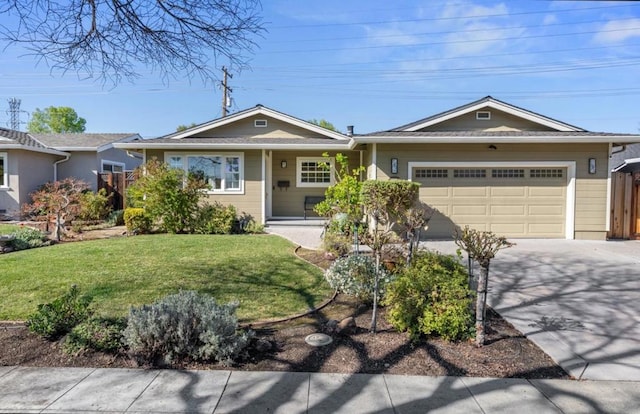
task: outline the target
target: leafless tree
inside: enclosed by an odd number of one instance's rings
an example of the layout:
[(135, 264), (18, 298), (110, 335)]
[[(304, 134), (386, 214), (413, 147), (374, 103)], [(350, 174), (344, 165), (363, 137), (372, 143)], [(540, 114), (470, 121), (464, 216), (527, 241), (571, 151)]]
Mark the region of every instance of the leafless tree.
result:
[(261, 9), (259, 0), (28, 0), (5, 0), (0, 3), (0, 13), (6, 14), (8, 24), (0, 26), (0, 38), (8, 45), (22, 44), (32, 54), (54, 69), (77, 72), (81, 77), (94, 78), (116, 85), (124, 79), (133, 80), (140, 76), (140, 68), (144, 66), (160, 73), (166, 82), (177, 72), (186, 73), (189, 78), (199, 74), (205, 81), (216, 79), (214, 71), (216, 60), (223, 58), (225, 63), (237, 69), (246, 67), (249, 55), (256, 46), (255, 40), (264, 30), (259, 13)]

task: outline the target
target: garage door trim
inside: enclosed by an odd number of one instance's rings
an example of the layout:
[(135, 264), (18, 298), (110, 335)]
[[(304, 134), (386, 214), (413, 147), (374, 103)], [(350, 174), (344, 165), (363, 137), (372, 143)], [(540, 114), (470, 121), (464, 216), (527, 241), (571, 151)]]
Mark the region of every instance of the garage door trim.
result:
[(566, 220), (565, 225), (565, 239), (574, 239), (575, 215), (575, 185), (576, 161), (528, 161), (506, 162), (502, 161), (474, 162), (436, 162), (414, 161), (408, 163), (408, 180), (412, 181), (413, 168), (427, 168), (431, 167), (436, 168), (450, 168), (463, 167), (467, 168), (480, 167), (495, 167), (512, 168), (517, 167), (532, 168), (566, 168), (567, 172)]

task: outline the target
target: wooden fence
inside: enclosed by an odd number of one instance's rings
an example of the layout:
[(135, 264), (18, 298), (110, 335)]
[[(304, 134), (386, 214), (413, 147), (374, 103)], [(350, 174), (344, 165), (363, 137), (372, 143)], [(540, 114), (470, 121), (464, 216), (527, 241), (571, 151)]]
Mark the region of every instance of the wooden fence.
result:
[(608, 237), (612, 239), (636, 239), (640, 237), (640, 216), (639, 212), (640, 184), (640, 171), (632, 174), (618, 172), (612, 174), (611, 181), (611, 192), (610, 229)]
[(106, 172), (98, 174), (98, 190), (105, 189), (107, 193), (107, 196), (111, 195), (110, 201), (113, 210), (122, 210), (127, 207), (126, 202), (126, 189), (135, 181), (136, 177), (134, 171), (126, 171), (124, 172)]

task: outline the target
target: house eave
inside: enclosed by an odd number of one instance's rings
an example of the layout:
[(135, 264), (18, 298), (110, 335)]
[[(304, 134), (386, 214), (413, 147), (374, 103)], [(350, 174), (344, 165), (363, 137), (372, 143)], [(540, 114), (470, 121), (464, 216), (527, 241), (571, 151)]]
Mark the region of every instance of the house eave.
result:
[(146, 143), (142, 146), (134, 143), (114, 143), (114, 147), (117, 148), (138, 151), (145, 149), (182, 150), (269, 150), (351, 150), (354, 145), (354, 141), (350, 140), (342, 144), (334, 144), (330, 145), (316, 144), (307, 144), (303, 145), (297, 144), (264, 144), (260, 145), (252, 144), (244, 144), (222, 143), (218, 144), (206, 143), (199, 144), (195, 143), (182, 143), (178, 141), (175, 143)]
[(413, 143), (446, 144), (494, 143), (516, 143), (520, 144), (525, 143), (622, 143), (626, 144), (640, 142), (640, 136), (572, 136), (568, 137), (548, 136), (537, 136), (533, 137), (519, 136), (494, 136), (472, 137), (414, 137), (381, 136), (371, 137), (361, 136), (354, 139), (357, 144), (378, 143), (408, 144)]
[(12, 144), (6, 145), (0, 144), (0, 150), (19, 150), (35, 152), (53, 155), (61, 156), (65, 157), (70, 155), (69, 153), (58, 150), (51, 149), (47, 148), (42, 148), (28, 147), (18, 144)]

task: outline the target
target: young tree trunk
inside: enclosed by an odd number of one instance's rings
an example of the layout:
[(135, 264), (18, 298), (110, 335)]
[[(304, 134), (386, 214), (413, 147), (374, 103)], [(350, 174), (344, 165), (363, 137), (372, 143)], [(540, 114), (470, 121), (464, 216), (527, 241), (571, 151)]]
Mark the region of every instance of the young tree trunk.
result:
[(376, 252), (376, 269), (374, 281), (373, 303), (372, 318), (370, 330), (371, 333), (376, 333), (377, 327), (377, 313), (378, 291), (379, 279), (380, 257), (380, 252)]
[(476, 311), (476, 346), (481, 347), (485, 344), (485, 329), (486, 303), (488, 282), (489, 266), (489, 261), (480, 262), (480, 274), (478, 280), (477, 288)]

